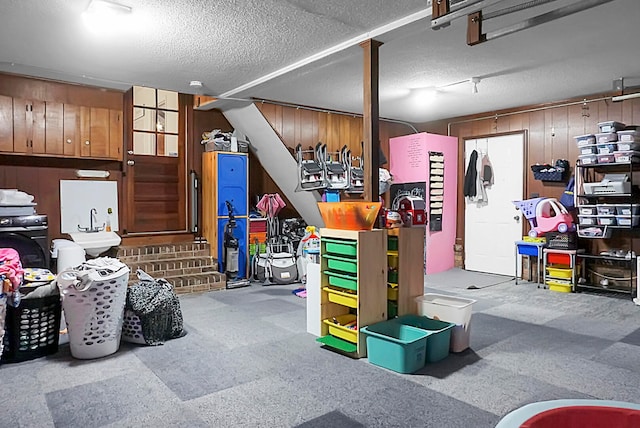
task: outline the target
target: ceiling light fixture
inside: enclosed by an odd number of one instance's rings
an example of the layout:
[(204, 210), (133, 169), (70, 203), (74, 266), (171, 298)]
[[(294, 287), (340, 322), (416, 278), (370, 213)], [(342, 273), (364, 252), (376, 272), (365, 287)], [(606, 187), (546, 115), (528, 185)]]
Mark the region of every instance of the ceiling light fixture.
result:
[(85, 12), (87, 14), (99, 16), (111, 15), (109, 16), (128, 14), (132, 12), (132, 8), (126, 5), (110, 1), (104, 0), (91, 0)]
[(121, 34), (131, 28), (141, 28), (140, 22), (133, 26), (131, 20), (132, 12), (132, 8), (122, 4), (104, 0), (91, 0), (87, 8), (82, 15), (83, 20), (86, 26), (91, 32), (100, 34), (101, 33)]

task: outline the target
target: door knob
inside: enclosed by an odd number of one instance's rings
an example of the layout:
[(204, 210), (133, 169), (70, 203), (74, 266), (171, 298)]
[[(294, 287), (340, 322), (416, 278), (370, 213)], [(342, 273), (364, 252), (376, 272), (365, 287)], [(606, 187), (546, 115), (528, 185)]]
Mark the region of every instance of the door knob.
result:
[(518, 215), (516, 215), (512, 218), (517, 221), (521, 220), (520, 219), (520, 216)]
[(132, 160), (128, 160), (127, 163), (127, 165), (132, 166), (136, 163)]

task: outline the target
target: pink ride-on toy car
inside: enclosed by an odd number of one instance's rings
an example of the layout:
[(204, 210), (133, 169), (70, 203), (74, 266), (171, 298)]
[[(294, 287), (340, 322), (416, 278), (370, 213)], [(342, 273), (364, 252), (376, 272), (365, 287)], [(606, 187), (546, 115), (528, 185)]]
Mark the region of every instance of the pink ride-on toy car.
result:
[(568, 231), (574, 228), (572, 215), (567, 210), (556, 198), (534, 198), (521, 201), (512, 201), (517, 208), (520, 209), (525, 217), (529, 222), (531, 226), (529, 233), (529, 237), (535, 237), (543, 235), (548, 232), (552, 232), (556, 231), (563, 233)]

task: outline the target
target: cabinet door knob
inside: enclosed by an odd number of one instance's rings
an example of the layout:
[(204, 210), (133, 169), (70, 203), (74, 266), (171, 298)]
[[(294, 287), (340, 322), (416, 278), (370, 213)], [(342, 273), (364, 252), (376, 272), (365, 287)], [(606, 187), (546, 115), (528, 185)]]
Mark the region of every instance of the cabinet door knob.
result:
[(71, 139), (67, 139), (66, 142), (67, 144), (71, 144), (72, 142), (72, 140)]
[(520, 220), (520, 216), (518, 215), (516, 215), (512, 218), (518, 222)]
[(132, 166), (136, 163), (132, 160), (128, 160), (127, 163), (127, 165)]
[(86, 145), (90, 145), (90, 141), (88, 140), (86, 140), (84, 144)]

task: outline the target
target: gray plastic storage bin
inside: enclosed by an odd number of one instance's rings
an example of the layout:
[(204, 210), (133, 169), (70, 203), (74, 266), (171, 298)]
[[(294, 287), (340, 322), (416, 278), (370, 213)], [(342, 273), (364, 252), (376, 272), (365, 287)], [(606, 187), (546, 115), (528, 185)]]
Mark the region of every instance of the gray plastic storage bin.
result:
[(622, 123), (615, 121), (605, 121), (607, 122), (602, 122), (598, 123), (598, 126), (600, 133), (615, 133), (615, 132), (624, 130), (626, 126), (624, 123)]
[(591, 145), (596, 143), (596, 140), (595, 135), (591, 134), (586, 134), (588, 135), (576, 136), (574, 138), (576, 141), (577, 146), (580, 147), (587, 145)]
[(623, 131), (619, 131), (617, 132), (618, 136), (618, 141), (623, 142), (640, 142), (640, 131), (632, 130), (625, 130)]

